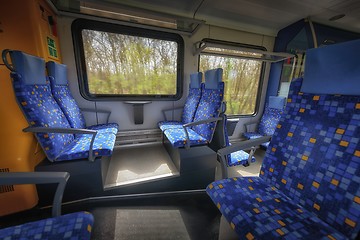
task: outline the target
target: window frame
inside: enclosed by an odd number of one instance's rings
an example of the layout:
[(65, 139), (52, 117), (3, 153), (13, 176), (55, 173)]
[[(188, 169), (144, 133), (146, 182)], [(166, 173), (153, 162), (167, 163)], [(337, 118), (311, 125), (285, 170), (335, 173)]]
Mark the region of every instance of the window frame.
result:
[[(87, 100), (92, 101), (166, 101), (171, 100), (175, 101), (181, 99), (183, 92), (184, 60), (184, 41), (181, 35), (174, 33), (165, 32), (154, 30), (117, 24), (86, 19), (75, 19), (71, 26), (75, 59), (78, 77), (79, 88), (81, 96)], [(90, 93), (89, 88), (86, 66), (84, 48), (82, 36), (82, 30), (87, 30), (100, 31), (139, 37), (150, 38), (161, 40), (176, 42), (178, 47), (177, 56), (177, 60), (176, 67), (177, 71), (176, 76), (176, 92), (174, 95), (158, 94), (141, 95), (133, 94), (94, 94)]]
[[(226, 114), (229, 120), (230, 119), (235, 119), (247, 117), (255, 117), (259, 112), (260, 105), (265, 73), (266, 66), (266, 62), (259, 60), (256, 61), (262, 61), (261, 66), (260, 75), (259, 79), (259, 83), (256, 96), (256, 101), (255, 106), (254, 113), (250, 114)], [(267, 51), (266, 47), (254, 45), (234, 42), (205, 38), (206, 39), (200, 40), (202, 41), (226, 46), (227, 49), (233, 47), (234, 49), (239, 48), (248, 48), (251, 52), (251, 49), (265, 51)], [(224, 54), (208, 54), (210, 53), (202, 54), (200, 53), (198, 56), (198, 71), (200, 71), (200, 59), (201, 55), (209, 55), (222, 57), (226, 57), (226, 55)], [(232, 56), (228, 56), (232, 58), (238, 58), (233, 56)], [(241, 59), (243, 58), (239, 57), (237, 57)], [(254, 60), (256, 60), (255, 57)], [(251, 59), (246, 59), (249, 60)]]

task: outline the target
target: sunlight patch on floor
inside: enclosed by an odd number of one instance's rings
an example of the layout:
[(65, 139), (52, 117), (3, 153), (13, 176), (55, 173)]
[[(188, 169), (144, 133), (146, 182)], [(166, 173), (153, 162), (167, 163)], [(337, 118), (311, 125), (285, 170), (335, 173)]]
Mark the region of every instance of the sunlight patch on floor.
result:
[(117, 209), (116, 215), (115, 240), (164, 240), (173, 239), (186, 240), (190, 240), (190, 237), (183, 220), (180, 211), (175, 209), (162, 210), (152, 209)]
[(139, 174), (127, 169), (118, 171), (116, 183), (116, 186), (125, 185), (139, 182), (148, 181), (160, 178), (168, 177), (173, 176), (179, 172), (172, 172), (168, 164), (164, 163), (159, 166), (155, 171), (143, 173)]

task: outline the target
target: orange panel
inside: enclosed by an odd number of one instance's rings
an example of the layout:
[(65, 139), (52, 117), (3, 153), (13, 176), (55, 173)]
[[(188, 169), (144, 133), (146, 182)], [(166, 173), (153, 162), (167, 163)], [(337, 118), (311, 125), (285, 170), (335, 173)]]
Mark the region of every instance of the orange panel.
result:
[[(0, 0), (0, 50), (7, 49), (20, 50), (30, 54), (42, 57), (46, 60), (51, 60), (60, 61), (60, 57), (57, 53), (57, 58), (49, 56), (48, 45), (48, 38), (53, 39), (52, 43), (59, 54), (59, 49), (57, 44), (58, 38), (52, 34), (52, 28), (48, 22), (49, 16), (56, 22), (56, 18), (44, 0)], [(1, 114), (0, 123), (0, 150), (2, 154), (0, 165), (0, 172), (8, 171), (15, 172), (22, 171), (26, 172), (33, 171), (35, 166), (46, 157), (45, 156), (33, 134), (29, 133), (23, 133), (22, 129), (29, 126), (16, 102), (10, 78), (10, 72), (4, 65), (0, 65), (0, 110)], [(0, 216), (28, 209), (36, 205), (38, 201), (35, 185), (23, 185), (21, 186), (15, 186), (4, 193), (0, 193)]]

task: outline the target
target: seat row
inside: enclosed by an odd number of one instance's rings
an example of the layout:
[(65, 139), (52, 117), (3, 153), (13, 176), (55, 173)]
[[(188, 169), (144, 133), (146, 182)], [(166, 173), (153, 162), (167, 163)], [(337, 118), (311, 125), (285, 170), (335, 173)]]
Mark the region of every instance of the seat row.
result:
[[(2, 57), (5, 64), (11, 71), (11, 77), (16, 99), (25, 116), (29, 126), (22, 131), (27, 132), (34, 132), (48, 159), (52, 162), (65, 161), (77, 159), (88, 159), (92, 161), (97, 157), (111, 155), (114, 147), (118, 125), (115, 123), (109, 123), (90, 126), (86, 126), (84, 117), (80, 109), (72, 96), (68, 86), (67, 75), (67, 67), (64, 65), (53, 62), (46, 63), (48, 76), (45, 75), (46, 68), (44, 59), (24, 53), (20, 51), (8, 50), (2, 51)], [(8, 53), (11, 60), (11, 65), (8, 59)]]
[[(167, 140), (171, 143), (174, 148), (180, 148), (182, 147), (189, 148), (193, 146), (206, 145), (211, 143), (217, 128), (221, 139), (217, 146), (211, 146), (217, 150), (226, 146), (230, 145), (226, 127), (227, 116), (224, 114), (226, 106), (223, 101), (224, 93), (224, 82), (222, 81), (223, 69), (219, 68), (205, 71), (205, 81), (202, 83), (203, 74), (200, 72), (194, 73), (190, 75), (189, 92), (183, 109), (181, 121), (162, 121), (157, 124), (162, 131)], [(253, 156), (242, 150), (240, 150), (228, 156), (227, 160), (230, 166), (242, 164), (247, 164), (248, 160), (255, 161)], [(166, 111), (174, 111), (174, 109), (164, 110), (164, 117)]]
[[(307, 50), (304, 78), (294, 80), (291, 84), (285, 112), (281, 116), (267, 150), (261, 168), (259, 177), (237, 177), (221, 179), (210, 184), (206, 191), (223, 216), (231, 233), (236, 233), (235, 239), (359, 239), (360, 228), (360, 67), (357, 54), (360, 50), (360, 40)], [(239, 149), (242, 144), (218, 150), (218, 155), (224, 158), (230, 153)]]

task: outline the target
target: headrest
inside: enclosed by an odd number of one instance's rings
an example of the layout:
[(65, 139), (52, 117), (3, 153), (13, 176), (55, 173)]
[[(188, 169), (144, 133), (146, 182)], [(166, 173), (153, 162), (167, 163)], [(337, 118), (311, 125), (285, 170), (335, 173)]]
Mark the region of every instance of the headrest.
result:
[(268, 107), (271, 108), (276, 109), (283, 110), (285, 105), (285, 97), (277, 96), (269, 96), (269, 98)]
[(218, 89), (219, 87), (219, 82), (222, 82), (223, 69), (221, 68), (216, 68), (218, 69), (214, 69), (205, 71), (205, 89)]
[(46, 84), (45, 66), (45, 62), (44, 59), (24, 53), (20, 51), (11, 50), (9, 52), (14, 70), (17, 73), (21, 75), (21, 79), (24, 84), (29, 85), (42, 85)]
[(202, 72), (198, 72), (196, 73), (190, 74), (190, 88), (200, 88), (201, 86), (202, 76)]
[(360, 63), (359, 59), (360, 47), (360, 40), (356, 40), (343, 43), (331, 45), (309, 50), (306, 53), (306, 58), (304, 78), (301, 91), (305, 93), (322, 94), (360, 95)]
[(63, 64), (56, 63), (52, 61), (50, 61), (46, 63), (46, 66), (48, 71), (48, 75), (53, 77), (54, 81), (55, 81), (54, 84), (57, 85), (66, 85), (68, 84), (67, 79), (67, 66)]

